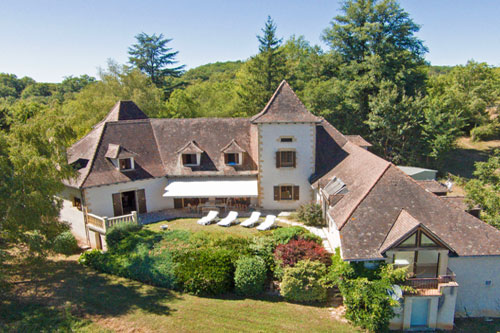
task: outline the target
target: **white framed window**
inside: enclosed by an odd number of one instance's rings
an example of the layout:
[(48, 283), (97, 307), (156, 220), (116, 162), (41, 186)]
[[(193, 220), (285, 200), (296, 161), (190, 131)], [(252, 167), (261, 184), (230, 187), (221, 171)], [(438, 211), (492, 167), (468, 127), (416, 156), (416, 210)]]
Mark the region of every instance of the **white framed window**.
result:
[(120, 171), (134, 170), (134, 159), (132, 158), (121, 158), (119, 159), (118, 160), (118, 167)]

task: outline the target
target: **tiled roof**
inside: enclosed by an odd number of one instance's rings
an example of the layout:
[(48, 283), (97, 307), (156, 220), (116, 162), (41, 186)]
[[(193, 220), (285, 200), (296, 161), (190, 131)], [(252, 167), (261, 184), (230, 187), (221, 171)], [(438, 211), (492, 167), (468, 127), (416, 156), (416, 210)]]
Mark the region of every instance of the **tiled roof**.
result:
[(439, 197), (426, 191), (417, 183), (394, 165), (390, 166), (352, 212), (348, 220), (340, 231), (343, 258), (351, 260), (372, 259), (382, 259), (383, 257), (380, 249), (393, 225), (403, 209), (446, 244), (460, 256), (489, 255), (500, 255), (500, 231), (456, 207), (451, 205), (443, 205), (443, 200)]
[(420, 180), (416, 182), (423, 187), (423, 188), (429, 192), (433, 193), (437, 193), (444, 194), (448, 192), (448, 188), (443, 184), (435, 180)]
[(118, 101), (113, 107), (106, 117), (105, 116), (104, 122), (126, 120), (149, 119), (138, 106), (132, 101)]
[(371, 147), (372, 145), (372, 144), (365, 140), (362, 136), (358, 135), (345, 135), (346, 138), (351, 142), (361, 147)]
[[(192, 118), (190, 119), (150, 119), (151, 123), (165, 170), (165, 174), (169, 176), (218, 176), (257, 175), (257, 137), (249, 120), (245, 118)], [(203, 151), (199, 166), (183, 166), (179, 157), (179, 149), (184, 146), (187, 142), (196, 142)], [(240, 148), (244, 151), (242, 165), (225, 165), (223, 150), (233, 140), (237, 141)]]
[(244, 153), (245, 151), (233, 138), (233, 140), (220, 150), (224, 153)]
[(293, 91), (287, 82), (283, 80), (267, 104), (262, 111), (251, 118), (252, 123), (279, 123), (302, 122), (316, 123), (321, 122), (321, 118), (315, 116), (310, 112), (306, 108)]
[(177, 153), (191, 154), (202, 153), (204, 152), (198, 145), (194, 140), (192, 140), (190, 141), (179, 149), (178, 148)]

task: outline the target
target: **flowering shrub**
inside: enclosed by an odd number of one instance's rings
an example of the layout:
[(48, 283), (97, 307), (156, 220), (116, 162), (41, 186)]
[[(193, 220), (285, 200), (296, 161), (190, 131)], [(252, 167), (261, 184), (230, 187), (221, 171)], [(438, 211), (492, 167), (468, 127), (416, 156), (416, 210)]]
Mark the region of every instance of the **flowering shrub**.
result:
[(330, 265), (331, 261), (330, 254), (320, 245), (314, 241), (301, 239), (292, 239), (286, 244), (281, 244), (276, 247), (274, 255), (276, 261), (280, 261), (282, 266), (294, 266), (298, 261), (308, 259), (312, 261), (319, 261), (326, 265)]

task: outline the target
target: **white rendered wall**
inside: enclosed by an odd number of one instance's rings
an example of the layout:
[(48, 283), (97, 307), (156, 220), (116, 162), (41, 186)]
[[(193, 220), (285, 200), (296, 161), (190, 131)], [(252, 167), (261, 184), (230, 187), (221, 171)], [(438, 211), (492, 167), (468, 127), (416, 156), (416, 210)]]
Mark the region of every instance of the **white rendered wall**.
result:
[[(297, 208), (302, 204), (309, 202), (313, 200), (313, 192), (308, 179), (314, 173), (315, 167), (315, 144), (316, 128), (315, 124), (292, 124), (258, 124), (259, 138), (259, 204), (266, 209), (273, 209), (292, 210)], [(274, 201), (274, 191), (273, 187), (278, 185), (295, 185), (299, 186), (300, 195), (298, 201)], [(296, 153), (296, 168), (276, 168), (276, 152), (280, 149), (295, 149)], [(279, 138), (283, 136), (293, 136), (295, 140), (292, 142), (281, 143)]]
[(85, 197), (85, 201), (90, 213), (91, 213), (101, 216), (114, 217), (112, 194), (122, 192), (144, 189), (145, 191), (147, 212), (151, 212), (169, 208), (173, 208), (173, 198), (166, 198), (162, 196), (168, 180), (164, 178), (158, 178), (103, 186), (88, 188), (84, 190)]
[(59, 218), (60, 221), (68, 222), (70, 224), (71, 230), (75, 237), (84, 243), (86, 243), (86, 236), (83, 212), (79, 210), (73, 206), (73, 198), (81, 198), (81, 194), (80, 190), (73, 188), (69, 187), (65, 187), (63, 191), (58, 195), (63, 200)]
[[(456, 274), (456, 280), (459, 285), (458, 290), (456, 306), (456, 316), (489, 317), (500, 317), (500, 256), (478, 256), (476, 257), (450, 257), (448, 265), (451, 270)], [(491, 281), (491, 285), (486, 285), (486, 281)]]

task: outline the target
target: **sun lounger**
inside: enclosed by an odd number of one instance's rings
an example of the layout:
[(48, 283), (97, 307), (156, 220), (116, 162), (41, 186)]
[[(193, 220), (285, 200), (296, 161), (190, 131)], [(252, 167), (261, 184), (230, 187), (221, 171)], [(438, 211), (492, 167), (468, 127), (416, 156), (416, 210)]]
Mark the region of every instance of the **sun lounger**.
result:
[(221, 226), (228, 227), (233, 223), (235, 222), (238, 216), (238, 213), (235, 211), (230, 211), (228, 215), (223, 219), (218, 222), (217, 225)]
[(256, 211), (254, 211), (249, 218), (242, 222), (240, 225), (244, 227), (253, 227), (255, 224), (259, 219), (261, 215), (261, 213)]
[(262, 231), (271, 229), (274, 226), (276, 217), (275, 215), (267, 215), (265, 221), (258, 226), (257, 229), (258, 230)]
[(207, 225), (214, 221), (217, 217), (219, 212), (217, 211), (209, 211), (209, 213), (204, 217), (203, 217), (197, 221), (198, 224), (203, 225)]

